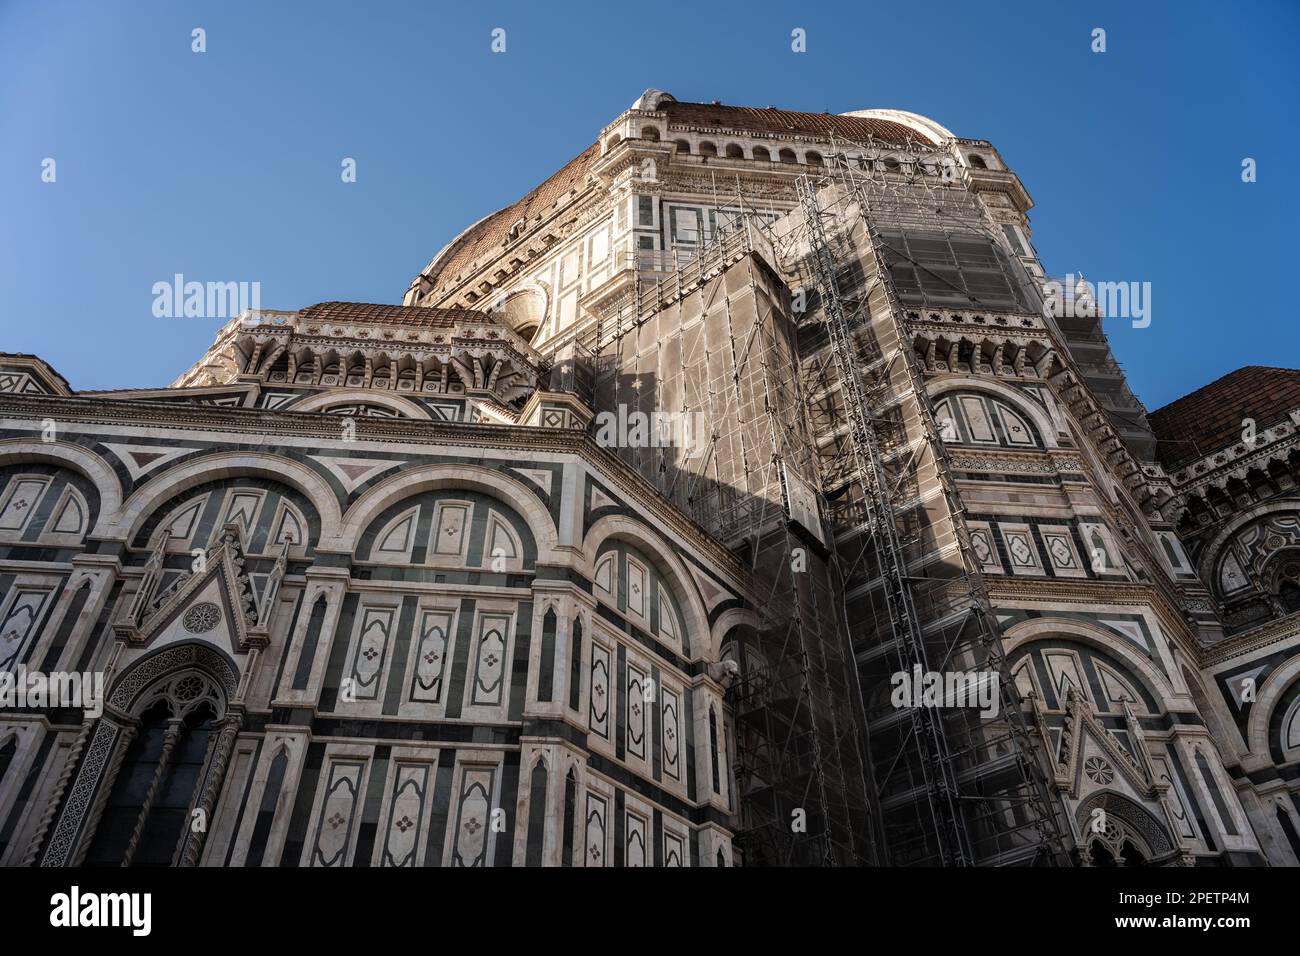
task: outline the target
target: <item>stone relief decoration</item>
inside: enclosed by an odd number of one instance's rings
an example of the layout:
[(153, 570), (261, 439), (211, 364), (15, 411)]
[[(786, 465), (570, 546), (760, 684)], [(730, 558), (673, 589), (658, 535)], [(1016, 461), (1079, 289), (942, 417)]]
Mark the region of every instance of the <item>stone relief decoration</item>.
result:
[(337, 758), (330, 761), (323, 795), (307, 865), (313, 867), (338, 867), (348, 865), (353, 827), (353, 820), (363, 782), (366, 761), (354, 758)]
[(1109, 784), (1114, 778), (1114, 770), (1108, 762), (1099, 757), (1090, 757), (1084, 763), (1084, 773), (1097, 784)]
[(51, 482), (49, 476), (17, 476), (8, 483), (4, 496), (0, 503), (0, 532), (9, 532), (20, 533), (24, 531), (32, 515), (36, 513), (39, 504)]
[(12, 671), (23, 661), (38, 630), (38, 625), (41, 620), (53, 593), (49, 587), (40, 588), (21, 586), (10, 589), (0, 620), (0, 672)]
[(628, 661), (627, 667), (627, 724), (625, 745), (627, 753), (631, 756), (644, 760), (646, 756), (645, 742), (647, 693), (645, 672)]
[(460, 787), (456, 802), (456, 810), (451, 845), (451, 865), (458, 867), (486, 867), (491, 843), (491, 814), (497, 775), (497, 766), (465, 765), (462, 769)]
[(5, 370), (0, 370), (0, 393), (21, 394), (46, 394), (49, 392), (36, 379), (26, 372), (17, 372)]
[(645, 818), (631, 811), (627, 811), (625, 816), (626, 826), (624, 867), (645, 867), (647, 863), (647, 836), (648, 826)]
[(988, 522), (978, 521), (968, 521), (967, 526), (970, 539), (972, 554), (982, 573), (1005, 574), (1000, 557), (997, 552), (996, 546), (991, 528)]
[(46, 527), (46, 531), (51, 534), (74, 536), (79, 539), (87, 533), (89, 520), (89, 509), (84, 498), (76, 488), (68, 485), (61, 500), (56, 506)]
[(398, 608), (390, 606), (362, 606), (360, 610), (350, 653), (348, 674), (351, 679), (356, 701), (374, 701), (380, 698), (391, 636), (396, 623)]
[(611, 651), (602, 643), (594, 639), (591, 644), (590, 700), (589, 707), (589, 726), (592, 732), (602, 738), (609, 740), (609, 724)]
[(379, 864), (384, 867), (413, 867), (419, 865), (420, 850), (423, 845), (426, 825), (424, 814), (431, 769), (430, 763), (398, 763), (395, 770), (387, 814), (387, 824)]
[(211, 631), (220, 623), (221, 617), (220, 610), (217, 605), (211, 602), (203, 602), (191, 606), (185, 613), (182, 619), (182, 625), (185, 630), (193, 634), (202, 634)]
[(1042, 538), (1054, 572), (1058, 577), (1086, 577), (1087, 573), (1080, 560), (1070, 529), (1062, 525), (1040, 525), (1039, 532)]
[(1044, 571), (1029, 524), (1000, 522), (998, 526), (1010, 561), (1012, 574), (1024, 574), (1043, 575)]
[(683, 836), (665, 827), (663, 834), (664, 848), (664, 863), (665, 867), (679, 868), (687, 865), (688, 854), (686, 848), (686, 842)]
[(1114, 792), (1101, 791), (1079, 805), (1075, 815), (1076, 824), (1082, 837), (1084, 855), (1091, 864), (1134, 864), (1176, 865), (1182, 862), (1180, 850), (1163, 823), (1137, 802)]
[(678, 693), (664, 686), (661, 690), (662, 702), (661, 722), (662, 730), (661, 749), (663, 774), (675, 780), (681, 780), (680, 754), (681, 742), (681, 708)]
[(607, 865), (606, 855), (607, 845), (607, 822), (608, 804), (605, 798), (592, 792), (587, 792), (585, 839), (586, 846), (585, 865), (591, 867), (603, 867)]
[(167, 673), (184, 668), (195, 668), (213, 677), (227, 701), (234, 698), (239, 684), (238, 670), (232, 661), (217, 649), (203, 643), (189, 643), (170, 646), (139, 661), (120, 676), (109, 695), (109, 704), (121, 712), (132, 712), (139, 709), (140, 696), (152, 683)]
[[(165, 535), (155, 539), (156, 549), (148, 564), (135, 601), (112, 626), (117, 636), (133, 644), (148, 644), (179, 618), (184, 629), (190, 633), (208, 634), (227, 618), (233, 626), (234, 649), (241, 652), (254, 645), (263, 646), (270, 641), (266, 630), (270, 615), (260, 612), (250, 576), (246, 571), (241, 525), (231, 524), (222, 530), (218, 544), (204, 558), (205, 571), (179, 575), (167, 590), (155, 596), (150, 592), (158, 583), (158, 563), (167, 546)], [(229, 610), (228, 617), (213, 603), (216, 613), (209, 609), (197, 610), (209, 601), (193, 604), (200, 593), (207, 594), (214, 580), (221, 599)], [(267, 613), (272, 607), (277, 587), (268, 589)], [(192, 631), (187, 623), (208, 627), (206, 631)], [(283, 574), (282, 561), (274, 576)]]
[(408, 699), (413, 703), (444, 704), (445, 678), (450, 637), (453, 632), (454, 610), (424, 609), (419, 613), (415, 644), (415, 664)]
[[(134, 663), (118, 677), (109, 691), (107, 705), (114, 710), (130, 714), (139, 713), (157, 700), (167, 698), (172, 702), (173, 712), (183, 713), (205, 701), (213, 704), (216, 713), (224, 714), (226, 702), (235, 697), (239, 681), (238, 672), (232, 661), (219, 651), (203, 643), (187, 643), (169, 646)], [(84, 846), (90, 835), (82, 831), (96, 795), (100, 792), (117, 749), (129, 745), (129, 736), (120, 725), (106, 716), (98, 720), (68, 796), (41, 861), (41, 866), (63, 866), (75, 864), (78, 847)]]
[(512, 633), (512, 617), (508, 614), (484, 613), (479, 620), (479, 628), (474, 658), (475, 662), (471, 700), (472, 705), (499, 706), (503, 703), (508, 665), (507, 655)]
[(1022, 414), (1014, 410), (1005, 403), (987, 395), (971, 393), (948, 393), (933, 406), (935, 420), (944, 442), (990, 445), (1017, 448), (1030, 448), (1043, 447), (1035, 429)]
[(102, 446), (107, 449), (123, 464), (133, 480), (137, 483), (146, 475), (189, 454), (201, 451), (200, 447), (111, 443), (105, 442)]

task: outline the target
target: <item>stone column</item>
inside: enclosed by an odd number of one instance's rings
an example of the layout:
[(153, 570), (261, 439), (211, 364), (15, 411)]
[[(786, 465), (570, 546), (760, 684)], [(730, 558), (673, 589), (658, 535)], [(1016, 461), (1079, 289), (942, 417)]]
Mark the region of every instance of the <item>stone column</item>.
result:
[(121, 865), (125, 867), (129, 867), (137, 849), (159, 787), (166, 772), (172, 751), (181, 738), (183, 730), (183, 720), (174, 717), (169, 720), (164, 736), (162, 749), (154, 775), (144, 799)]
[[(224, 780), (225, 773), (242, 723), (242, 715), (234, 713), (226, 716), (220, 721), (221, 729), (204, 775), (199, 794), (192, 807), (189, 824), (184, 829), (174, 862), (177, 866), (192, 867), (197, 865), (207, 834), (211, 827), (215, 808)], [(193, 829), (192, 822), (194, 808), (203, 812), (204, 828), (196, 833)]]

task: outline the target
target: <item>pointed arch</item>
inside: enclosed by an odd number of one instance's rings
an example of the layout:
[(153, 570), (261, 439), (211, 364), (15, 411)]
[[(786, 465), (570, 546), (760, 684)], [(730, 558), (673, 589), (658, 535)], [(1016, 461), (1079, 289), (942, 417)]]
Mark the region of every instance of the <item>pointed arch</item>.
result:
[(62, 441), (45, 442), (22, 439), (0, 439), (0, 466), (36, 462), (66, 467), (80, 474), (93, 485), (99, 496), (99, 508), (92, 534), (104, 537), (122, 507), (123, 489), (117, 475), (103, 458), (79, 445)]
[(1044, 617), (1022, 621), (1006, 629), (1003, 634), (1003, 643), (1008, 661), (1012, 663), (1016, 652), (1024, 645), (1053, 638), (1062, 638), (1079, 641), (1112, 658), (1136, 678), (1162, 711), (1168, 710), (1173, 702), (1174, 690), (1168, 678), (1148, 659), (1131, 646), (1125, 638), (1094, 623), (1075, 619)]
[(342, 513), (337, 497), (324, 478), (312, 468), (284, 456), (257, 452), (218, 452), (201, 456), (160, 474), (136, 489), (124, 503), (116, 524), (107, 531), (107, 536), (117, 540), (132, 540), (151, 514), (189, 489), (217, 480), (244, 477), (260, 477), (286, 484), (303, 494), (315, 509), (320, 519), (322, 542), (335, 539), (342, 522)]
[(555, 523), (536, 495), (522, 481), (495, 469), (467, 463), (437, 463), (399, 471), (366, 491), (349, 507), (336, 535), (331, 537), (322, 532), (321, 551), (353, 553), (361, 535), (373, 520), (390, 506), (421, 492), (445, 489), (465, 489), (478, 491), (520, 513), (537, 543), (539, 562), (561, 560), (556, 550), (558, 539)]
[(985, 376), (963, 373), (943, 373), (936, 375), (927, 381), (927, 391), (932, 401), (941, 401), (946, 393), (957, 390), (978, 392), (993, 396), (1009, 406), (1017, 414), (1028, 419), (1036, 430), (1044, 448), (1059, 447), (1056, 427), (1045, 411), (1023, 392), (1004, 383)]
[(716, 659), (717, 645), (708, 623), (708, 616), (698, 589), (689, 571), (670, 545), (654, 530), (639, 522), (621, 515), (606, 515), (592, 524), (583, 539), (581, 572), (591, 581), (596, 577), (596, 564), (602, 545), (608, 540), (620, 540), (631, 544), (653, 562), (662, 578), (666, 581), (684, 619), (685, 633), (681, 648), (688, 657), (703, 657), (710, 660)]

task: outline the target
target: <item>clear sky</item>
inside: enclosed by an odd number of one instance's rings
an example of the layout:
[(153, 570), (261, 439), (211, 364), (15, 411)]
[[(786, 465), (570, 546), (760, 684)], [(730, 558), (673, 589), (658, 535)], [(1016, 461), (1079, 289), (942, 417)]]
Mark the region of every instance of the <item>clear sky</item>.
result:
[[(221, 320), (153, 317), (153, 284), (179, 273), (200, 281), (259, 281), (263, 308), (296, 309), (326, 299), (398, 303), (410, 279), (460, 229), (521, 195), (581, 150), (647, 87), (687, 100), (835, 112), (889, 106), (928, 115), (962, 136), (990, 139), (1032, 193), (1034, 242), (1050, 273), (1151, 284), (1151, 324), (1106, 323), (1116, 352), (1139, 396), (1151, 410), (1244, 364), (1300, 366), (1300, 315), (1286, 290), (1299, 271), (1295, 237), (1300, 201), (1300, 2), (940, 2), (701, 0), (692, 3), (272, 2), (265, 0), (0, 0), (0, 351), (36, 352), (80, 389), (164, 386), (203, 353)], [(791, 52), (793, 29), (806, 30), (807, 53)], [(207, 53), (191, 52), (195, 27), (206, 30)], [(1242, 183), (1242, 159), (1257, 163), (1257, 182)], [(345, 156), (356, 160), (357, 182), (340, 179)], [(1092, 30), (1106, 30), (1106, 53), (1093, 53)], [(505, 29), (506, 52), (491, 52), (492, 31)], [(55, 159), (55, 183), (41, 182), (44, 159)]]

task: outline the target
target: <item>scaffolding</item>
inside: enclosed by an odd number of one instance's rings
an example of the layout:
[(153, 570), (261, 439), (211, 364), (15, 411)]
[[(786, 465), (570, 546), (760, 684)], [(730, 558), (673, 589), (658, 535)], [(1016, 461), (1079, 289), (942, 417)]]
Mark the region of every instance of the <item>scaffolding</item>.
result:
[[(996, 229), (983, 207), (966, 189), (916, 167), (896, 172), (850, 162), (851, 145), (837, 143), (826, 169), (798, 181), (799, 212), (782, 221), (781, 270), (812, 293), (799, 327), (806, 391), (822, 397), (812, 410), (835, 553), (864, 703), (881, 856), (897, 865), (1058, 864), (1069, 860), (1059, 808), (1047, 781), (1040, 744), (1028, 728), (978, 567), (974, 566), (961, 506), (905, 318), (930, 305), (929, 296), (986, 312), (1026, 312), (1032, 299), (1010, 261), (999, 254)], [(997, 696), (996, 717), (952, 699), (939, 706), (899, 706), (892, 692), (912, 675), (956, 674), (992, 684)], [(913, 256), (912, 249), (937, 250), (928, 260)]]
[[(734, 720), (739, 826), (736, 842), (747, 864), (1058, 864), (1070, 861), (1060, 812), (1043, 769), (1041, 743), (1029, 732), (979, 570), (973, 565), (961, 507), (905, 319), (956, 299), (981, 310), (1025, 313), (1033, 300), (998, 247), (998, 230), (974, 195), (941, 177), (937, 151), (902, 170), (847, 158), (872, 154), (877, 145), (837, 143), (825, 167), (798, 178), (795, 209), (777, 221), (748, 208), (738, 185), (730, 229), (687, 261), (631, 263), (623, 297), (579, 337), (578, 351), (593, 356), (596, 408), (705, 415), (711, 433), (702, 455), (671, 447), (615, 450), (680, 508), (749, 564), (756, 593), (752, 624), (735, 629), (726, 649), (741, 671), (728, 696)], [(898, 675), (956, 673), (978, 676), (997, 692), (995, 717), (971, 707), (894, 707), (890, 695)]]

